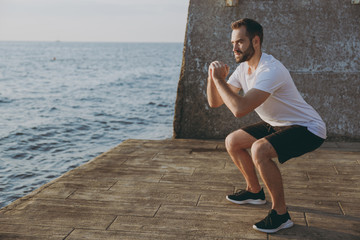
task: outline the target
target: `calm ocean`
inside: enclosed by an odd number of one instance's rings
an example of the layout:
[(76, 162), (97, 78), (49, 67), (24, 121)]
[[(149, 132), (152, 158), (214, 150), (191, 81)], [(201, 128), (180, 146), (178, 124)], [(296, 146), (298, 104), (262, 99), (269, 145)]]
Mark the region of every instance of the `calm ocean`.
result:
[(127, 139), (162, 139), (171, 138), (174, 106), (182, 58), (182, 43), (80, 43), (58, 42), (0, 42), (0, 207), (3, 207), (66, 172), (90, 160)]

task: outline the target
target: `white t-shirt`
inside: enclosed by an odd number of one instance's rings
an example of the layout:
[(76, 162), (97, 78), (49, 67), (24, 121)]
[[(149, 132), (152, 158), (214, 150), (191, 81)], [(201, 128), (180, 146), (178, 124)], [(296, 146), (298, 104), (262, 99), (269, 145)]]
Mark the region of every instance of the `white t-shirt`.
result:
[(249, 67), (247, 61), (240, 64), (229, 78), (228, 83), (237, 88), (242, 88), (245, 93), (252, 88), (258, 89), (267, 92), (271, 94), (265, 102), (255, 109), (255, 110), (262, 120), (273, 126), (281, 126), (298, 125), (307, 127), (310, 132), (326, 140), (326, 127), (324, 122), (316, 111), (308, 104), (304, 100), (298, 91), (292, 79), (288, 70), (284, 67), (282, 63), (270, 55), (263, 53), (255, 71), (249, 75), (248, 72)]

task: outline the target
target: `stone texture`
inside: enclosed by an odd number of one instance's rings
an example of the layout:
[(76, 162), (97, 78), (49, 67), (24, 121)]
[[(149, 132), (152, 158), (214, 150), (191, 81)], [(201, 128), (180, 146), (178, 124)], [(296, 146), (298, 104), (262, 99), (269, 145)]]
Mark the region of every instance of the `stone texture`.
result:
[(215, 60), (220, 60), (230, 65), (230, 73), (236, 69), (236, 64), (232, 55), (232, 47), (230, 43), (231, 30), (230, 26), (231, 22), (244, 17), (254, 18), (264, 26), (264, 36), (263, 51), (272, 55), (281, 61), (290, 71), (295, 83), (304, 99), (317, 110), (327, 124), (329, 140), (346, 141), (353, 140), (360, 141), (360, 122), (358, 122), (360, 86), (360, 26), (359, 22), (360, 10), (359, 5), (352, 5), (351, 1), (335, 0), (298, 1), (266, 0), (254, 0), (240, 1), (237, 7), (226, 7), (226, 1), (212, 0), (203, 1), (197, 0), (190, 0), (188, 19), (184, 49), (183, 62), (178, 89), (174, 125), (174, 138), (187, 138), (208, 139), (223, 138), (232, 131), (246, 125), (260, 120), (254, 112), (237, 120), (225, 106), (215, 109), (209, 107), (206, 98), (207, 69), (210, 63)]

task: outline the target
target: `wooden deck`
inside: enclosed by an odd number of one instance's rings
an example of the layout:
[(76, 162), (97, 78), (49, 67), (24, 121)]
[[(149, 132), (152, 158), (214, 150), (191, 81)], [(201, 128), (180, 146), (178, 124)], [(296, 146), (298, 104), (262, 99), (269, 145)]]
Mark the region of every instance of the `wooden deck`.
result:
[[(243, 178), (226, 153), (223, 143), (218, 141), (184, 140), (128, 140), (91, 161), (69, 172), (0, 210), (0, 239), (165, 239), (332, 239), (360, 239), (360, 143), (327, 143), (320, 149), (279, 166), (283, 175), (286, 198), (290, 214), (295, 224), (294, 228), (283, 230), (275, 234), (265, 234), (252, 229), (252, 224), (265, 217), (271, 206), (269, 202), (262, 206), (247, 205), (239, 206), (226, 201), (225, 196), (245, 186)], [(267, 201), (270, 195), (266, 191)]]

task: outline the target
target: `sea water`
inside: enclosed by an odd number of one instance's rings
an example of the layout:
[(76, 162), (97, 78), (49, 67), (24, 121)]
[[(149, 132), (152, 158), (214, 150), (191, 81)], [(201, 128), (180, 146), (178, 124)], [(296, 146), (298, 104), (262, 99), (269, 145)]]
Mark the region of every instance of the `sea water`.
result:
[(182, 43), (81, 43), (59, 42), (0, 42), (0, 208), (5, 206), (64, 173), (90, 160), (127, 139), (162, 139), (171, 138), (176, 93), (182, 59)]

